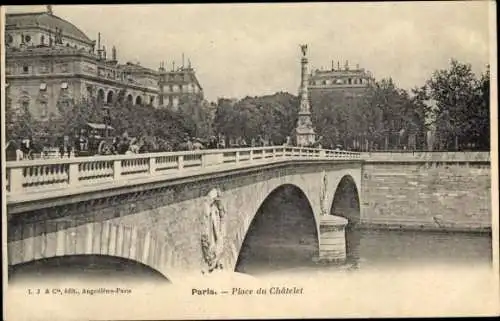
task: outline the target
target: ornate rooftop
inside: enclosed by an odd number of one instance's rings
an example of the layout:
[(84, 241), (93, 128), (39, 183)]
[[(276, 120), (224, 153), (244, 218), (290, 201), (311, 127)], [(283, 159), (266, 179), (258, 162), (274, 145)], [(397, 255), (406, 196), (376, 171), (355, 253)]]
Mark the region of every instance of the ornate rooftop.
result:
[(88, 38), (88, 36), (73, 24), (49, 12), (38, 12), (36, 13), (16, 13), (6, 15), (6, 29), (13, 28), (26, 28), (31, 27), (49, 29), (53, 31), (57, 28), (62, 30), (63, 36), (74, 38), (91, 45), (93, 41)]

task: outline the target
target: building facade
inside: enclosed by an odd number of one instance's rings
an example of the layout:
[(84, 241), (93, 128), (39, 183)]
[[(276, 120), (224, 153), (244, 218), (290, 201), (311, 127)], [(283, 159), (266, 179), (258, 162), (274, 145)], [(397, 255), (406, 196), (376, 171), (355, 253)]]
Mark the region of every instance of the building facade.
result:
[(166, 71), (163, 65), (160, 68), (159, 76), (160, 76), (159, 84), (160, 90), (160, 103), (165, 106), (169, 106), (172, 110), (177, 110), (183, 99), (193, 99), (197, 101), (202, 101), (204, 98), (203, 89), (196, 76), (195, 71), (189, 62), (187, 67), (181, 65), (179, 68), (175, 69), (175, 64), (170, 71)]
[(194, 95), (203, 97), (203, 90), (197, 79), (193, 68), (184, 68), (180, 70), (165, 71), (163, 66), (155, 70), (130, 62), (119, 64), (117, 57), (117, 49), (112, 46), (111, 53), (101, 44), (100, 33), (97, 41), (90, 39), (85, 33), (69, 22), (54, 15), (49, 5), (47, 12), (10, 14), (6, 14), (5, 35), (6, 69), (6, 93), (13, 108), (27, 108), (35, 118), (42, 120), (52, 115), (57, 115), (57, 102), (61, 100), (72, 100), (76, 102), (90, 97), (94, 97), (106, 104), (110, 104), (117, 98), (120, 91), (125, 91), (126, 99), (133, 104), (150, 105), (157, 108), (174, 107), (181, 94)]
[(354, 68), (349, 67), (348, 61), (346, 61), (342, 69), (338, 61), (336, 69), (332, 61), (332, 67), (327, 70), (315, 70), (310, 74), (308, 88), (311, 98), (317, 98), (323, 94), (330, 93), (336, 94), (340, 98), (350, 98), (362, 96), (367, 87), (374, 82), (372, 74), (368, 71), (358, 65)]

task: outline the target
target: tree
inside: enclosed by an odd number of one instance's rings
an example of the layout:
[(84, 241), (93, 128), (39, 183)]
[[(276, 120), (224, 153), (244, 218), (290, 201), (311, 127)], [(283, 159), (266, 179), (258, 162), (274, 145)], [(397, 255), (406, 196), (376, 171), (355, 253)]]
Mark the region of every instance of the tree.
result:
[(12, 140), (17, 140), (25, 138), (33, 137), (33, 130), (35, 123), (34, 119), (29, 109), (28, 104), (22, 103), (20, 107), (18, 108), (13, 107), (11, 97), (7, 94), (6, 100), (5, 111), (5, 115), (6, 135), (7, 141)]
[(408, 111), (410, 119), (409, 129), (411, 134), (415, 135), (415, 147), (418, 149), (427, 149), (426, 142), (426, 134), (431, 124), (432, 118), (432, 108), (428, 102), (429, 98), (427, 94), (427, 89), (425, 85), (420, 87), (414, 87), (411, 91), (411, 103), (410, 108), (412, 109)]
[(435, 71), (432, 76), (427, 82), (429, 90), (429, 97), (436, 102), (436, 134), (440, 148), (457, 150), (465, 146), (469, 140), (468, 136), (472, 130), (476, 125), (473, 124), (477, 118), (474, 114), (477, 109), (475, 106), (478, 102), (478, 92), (477, 87), (478, 81), (473, 73), (469, 64), (464, 64), (452, 59), (449, 68)]
[(186, 94), (180, 97), (179, 102), (178, 111), (184, 125), (190, 136), (201, 137), (209, 137), (212, 133), (212, 119), (209, 108), (209, 104), (199, 96)]
[(467, 134), (469, 144), (478, 149), (485, 150), (490, 150), (490, 76), (489, 65), (486, 70), (481, 76), (477, 83), (475, 90), (475, 99), (469, 111), (469, 117), (467, 123)]
[(279, 92), (272, 95), (261, 96), (257, 97), (246, 97), (238, 101), (226, 99), (219, 99), (214, 120), (214, 125), (216, 132), (223, 134), (230, 138), (236, 139), (240, 137), (245, 139), (248, 142), (259, 136), (269, 139), (275, 144), (280, 144), (284, 142), (287, 136), (292, 136), (296, 125), (298, 109), (298, 98), (285, 92)]
[(340, 90), (318, 93), (312, 93), (311, 100), (313, 115), (313, 122), (319, 135), (323, 137), (323, 146), (333, 147), (338, 144), (351, 149), (363, 150), (376, 148), (391, 149), (399, 149), (420, 137), (420, 143), (425, 131), (424, 121), (425, 113), (419, 97), (412, 97), (408, 92), (397, 87), (391, 79), (383, 79), (371, 84), (365, 89), (347, 92)]

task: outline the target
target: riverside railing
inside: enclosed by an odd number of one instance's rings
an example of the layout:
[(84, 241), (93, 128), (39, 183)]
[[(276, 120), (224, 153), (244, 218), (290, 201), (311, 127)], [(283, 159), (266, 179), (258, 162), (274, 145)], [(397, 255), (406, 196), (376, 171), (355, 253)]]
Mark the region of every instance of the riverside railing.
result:
[(390, 162), (407, 161), (438, 162), (490, 162), (490, 152), (486, 151), (458, 151), (460, 152), (452, 151), (448, 152), (438, 151), (393, 151), (381, 152), (378, 151), (374, 152), (361, 152), (361, 158), (370, 162), (383, 162), (385, 161)]
[(154, 177), (176, 173), (182, 173), (188, 170), (199, 170), (229, 166), (243, 167), (252, 166), (253, 164), (294, 160), (356, 160), (361, 158), (361, 154), (357, 152), (294, 147), (272, 146), (268, 147), (206, 150), (142, 154), (101, 156), (51, 159), (43, 159), (6, 162), (6, 186), (7, 194), (23, 194), (61, 189), (76, 188), (83, 185), (87, 186), (96, 184), (117, 183), (132, 179)]

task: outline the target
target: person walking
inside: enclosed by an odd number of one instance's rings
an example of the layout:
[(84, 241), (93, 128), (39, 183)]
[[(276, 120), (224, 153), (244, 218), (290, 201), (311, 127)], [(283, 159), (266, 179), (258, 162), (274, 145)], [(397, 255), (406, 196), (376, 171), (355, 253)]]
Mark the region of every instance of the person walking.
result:
[(204, 146), (203, 145), (200, 141), (199, 139), (195, 139), (195, 142), (193, 144), (193, 150), (199, 150), (203, 149)]
[(188, 151), (192, 151), (194, 148), (193, 143), (191, 139), (188, 139), (186, 143), (186, 147)]
[(137, 138), (133, 138), (130, 143), (129, 147), (129, 151), (134, 154), (137, 154), (139, 151), (139, 146), (137, 142)]
[(16, 161), (20, 161), (24, 159), (24, 154), (22, 150), (22, 146), (19, 146), (19, 144), (16, 144), (15, 151), (16, 157)]
[(59, 149), (60, 157), (63, 158), (66, 154), (69, 159), (71, 154), (72, 148), (69, 140), (69, 136), (65, 135), (63, 138), (63, 140), (61, 145)]

